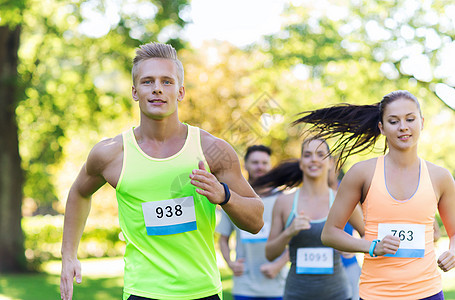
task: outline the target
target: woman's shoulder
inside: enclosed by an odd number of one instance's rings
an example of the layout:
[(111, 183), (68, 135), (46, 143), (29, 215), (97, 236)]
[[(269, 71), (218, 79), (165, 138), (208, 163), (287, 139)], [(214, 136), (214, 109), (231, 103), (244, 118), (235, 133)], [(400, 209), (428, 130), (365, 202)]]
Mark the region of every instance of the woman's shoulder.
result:
[(278, 196), (276, 201), (283, 202), (287, 202), (291, 201), (292, 203), (295, 194), (297, 190), (298, 189), (294, 189), (290, 190), (286, 190), (280, 193)]
[(379, 158), (373, 158), (355, 163), (348, 171), (345, 175), (354, 176), (371, 175), (374, 171), (376, 167), (377, 159)]
[(453, 176), (450, 174), (449, 170), (441, 166), (435, 164), (431, 162), (427, 161), (424, 160), (427, 166), (428, 171), (431, 179), (433, 183), (433, 185), (446, 184), (451, 184), (453, 180)]
[(277, 208), (282, 209), (290, 207), (292, 207), (293, 200), (297, 189), (294, 189), (290, 191), (284, 191), (281, 193), (279, 195), (276, 200), (275, 205)]

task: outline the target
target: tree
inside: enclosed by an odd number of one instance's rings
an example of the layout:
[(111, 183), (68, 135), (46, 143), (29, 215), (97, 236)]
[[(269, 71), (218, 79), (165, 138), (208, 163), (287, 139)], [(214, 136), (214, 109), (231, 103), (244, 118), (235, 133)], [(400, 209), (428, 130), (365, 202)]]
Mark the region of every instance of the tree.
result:
[[(384, 94), (397, 89), (408, 89), (420, 99), (426, 119), (425, 129), (422, 133), (421, 155), (427, 159), (444, 166), (451, 170), (455, 170), (455, 163), (448, 154), (455, 150), (455, 144), (446, 143), (444, 136), (453, 136), (451, 129), (455, 124), (451, 111), (440, 102), (435, 92), (436, 84), (442, 83), (455, 88), (455, 77), (449, 63), (443, 60), (454, 46), (455, 28), (452, 15), (455, 7), (444, 1), (386, 1), (348, 0), (333, 2), (335, 1), (319, 1), (318, 5), (308, 2), (293, 6), (289, 5), (286, 12), (288, 22), (281, 32), (270, 36), (258, 46), (263, 52), (272, 56), (270, 63), (274, 69), (280, 69), (284, 72), (304, 70), (308, 74), (305, 79), (306, 84), (321, 87), (316, 90), (302, 89), (299, 97), (305, 104), (307, 110), (336, 103), (347, 102), (360, 104), (379, 102)], [(354, 157), (348, 161), (348, 166), (360, 158)], [(378, 147), (372, 155), (384, 147)]]
[[(0, 221), (1, 229), (0, 272), (20, 271), (26, 268), (21, 227), (21, 203), (23, 196), (32, 198), (42, 206), (47, 206), (49, 211), (57, 198), (52, 180), (53, 170), (58, 167), (62, 157), (62, 150), (74, 132), (83, 132), (88, 135), (103, 126), (103, 121), (115, 119), (131, 108), (128, 96), (119, 92), (118, 82), (129, 82), (131, 64), (130, 59), (134, 48), (144, 42), (155, 40), (172, 43), (177, 49), (184, 46), (177, 33), (187, 23), (178, 14), (187, 7), (187, 0), (167, 1), (133, 1), (104, 2), (96, 0), (68, 2), (64, 1), (46, 2), (34, 0), (1, 3), (0, 27), (0, 88), (1, 104), (0, 161), (2, 168), (0, 179)], [(95, 20), (104, 20), (105, 23), (94, 24)]]
[(17, 129), (17, 125), (15, 117), (15, 108), (18, 102), (17, 95), (17, 73), (19, 38), (21, 29), (19, 25), (12, 28), (6, 26), (0, 26), (0, 137), (0, 238), (0, 272), (22, 269), (26, 266), (23, 244), (23, 236), (20, 223), (21, 217), (21, 208), (23, 175), (21, 167), (21, 159), (19, 155)]

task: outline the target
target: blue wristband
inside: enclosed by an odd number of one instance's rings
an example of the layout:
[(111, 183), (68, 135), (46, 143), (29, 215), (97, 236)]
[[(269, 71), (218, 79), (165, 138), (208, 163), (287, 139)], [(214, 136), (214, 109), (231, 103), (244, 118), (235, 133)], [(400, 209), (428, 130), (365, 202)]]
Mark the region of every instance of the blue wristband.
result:
[(372, 241), (369, 249), (369, 255), (372, 257), (376, 257), (378, 256), (374, 254), (374, 250), (376, 246), (377, 243), (381, 241), (378, 239), (376, 239)]
[(225, 200), (221, 203), (219, 203), (220, 206), (224, 205), (230, 200), (230, 196), (231, 196), (229, 188), (227, 184), (222, 182), (220, 182), (221, 186), (222, 184), (224, 189), (225, 195)]

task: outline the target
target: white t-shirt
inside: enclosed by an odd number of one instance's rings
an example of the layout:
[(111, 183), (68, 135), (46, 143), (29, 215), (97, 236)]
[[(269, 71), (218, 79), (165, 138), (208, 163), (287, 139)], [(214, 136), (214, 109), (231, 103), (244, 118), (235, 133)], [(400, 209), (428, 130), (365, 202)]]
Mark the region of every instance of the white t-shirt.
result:
[(264, 226), (259, 233), (255, 235), (238, 229), (232, 222), (226, 213), (222, 210), (221, 219), (215, 231), (225, 236), (230, 236), (235, 229), (236, 235), (236, 259), (245, 258), (243, 275), (233, 277), (233, 284), (232, 295), (263, 297), (282, 297), (284, 291), (285, 281), (288, 271), (288, 267), (283, 267), (280, 273), (274, 279), (270, 279), (266, 277), (261, 273), (260, 268), (261, 264), (269, 263), (265, 256), (265, 246), (270, 230), (273, 206), (280, 192), (274, 192), (269, 196), (262, 198), (264, 205), (264, 211), (263, 216), (264, 222)]

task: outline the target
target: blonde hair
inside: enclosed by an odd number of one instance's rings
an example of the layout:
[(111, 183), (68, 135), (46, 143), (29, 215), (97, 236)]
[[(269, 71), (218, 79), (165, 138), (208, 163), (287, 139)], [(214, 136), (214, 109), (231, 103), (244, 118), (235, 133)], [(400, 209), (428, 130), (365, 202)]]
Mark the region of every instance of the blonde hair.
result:
[(133, 84), (135, 84), (137, 73), (137, 69), (140, 62), (147, 59), (154, 58), (161, 58), (170, 59), (174, 61), (177, 67), (177, 77), (179, 85), (182, 86), (184, 79), (184, 71), (183, 66), (181, 62), (178, 58), (175, 48), (168, 44), (164, 44), (152, 42), (147, 44), (141, 45), (136, 51), (136, 55), (133, 60), (132, 76)]

